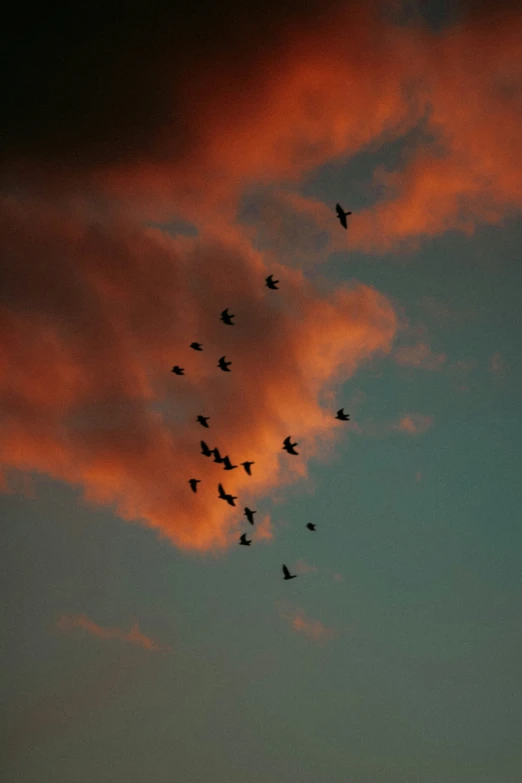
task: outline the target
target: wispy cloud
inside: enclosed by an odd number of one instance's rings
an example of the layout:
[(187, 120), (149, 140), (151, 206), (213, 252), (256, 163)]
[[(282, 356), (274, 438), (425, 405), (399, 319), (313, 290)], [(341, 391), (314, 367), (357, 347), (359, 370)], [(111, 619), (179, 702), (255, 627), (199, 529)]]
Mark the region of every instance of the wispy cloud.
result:
[(281, 617), (286, 620), (297, 633), (301, 633), (317, 641), (324, 641), (332, 639), (335, 635), (335, 630), (324, 625), (320, 620), (309, 618), (301, 607), (293, 609), (287, 607), (279, 606), (279, 612)]
[(433, 418), (434, 417), (418, 413), (407, 413), (398, 420), (392, 427), (395, 430), (411, 435), (416, 435), (426, 432), (433, 424)]
[(497, 376), (501, 376), (505, 375), (509, 368), (509, 364), (506, 363), (500, 352), (496, 352), (491, 356), (490, 365), (490, 372)]
[(417, 344), (408, 346), (400, 346), (394, 351), (393, 356), (396, 363), (401, 366), (409, 366), (429, 370), (441, 370), (446, 360), (446, 355), (443, 353), (435, 353), (427, 343), (418, 343)]
[(170, 650), (172, 648), (163, 648), (148, 637), (140, 630), (138, 623), (134, 624), (128, 632), (118, 628), (104, 628), (88, 618), (85, 614), (73, 615), (66, 615), (62, 614), (57, 622), (57, 627), (63, 631), (71, 631), (75, 629), (81, 629), (94, 636), (104, 639), (116, 639), (140, 646), (148, 650), (155, 651), (160, 651), (164, 649)]

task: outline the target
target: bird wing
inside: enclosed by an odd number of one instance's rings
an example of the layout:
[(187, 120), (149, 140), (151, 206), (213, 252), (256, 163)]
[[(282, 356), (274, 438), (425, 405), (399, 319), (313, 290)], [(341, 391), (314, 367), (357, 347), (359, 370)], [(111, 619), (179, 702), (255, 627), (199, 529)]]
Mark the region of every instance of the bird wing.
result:
[(284, 440), (283, 442), (285, 446), (289, 446), (290, 444), (290, 442), (291, 436), (287, 436)]
[(289, 577), (290, 575), (290, 573), (286, 565), (283, 565), (282, 568), (283, 572), (285, 577)]
[(246, 534), (242, 534), (240, 537), (240, 541), (241, 541), (245, 543), (246, 541)]
[(344, 408), (342, 408), (338, 410), (337, 415), (340, 416), (344, 415)]
[(219, 486), (218, 487), (219, 493), (221, 498), (226, 498), (226, 494), (224, 489), (221, 483), (217, 485)]

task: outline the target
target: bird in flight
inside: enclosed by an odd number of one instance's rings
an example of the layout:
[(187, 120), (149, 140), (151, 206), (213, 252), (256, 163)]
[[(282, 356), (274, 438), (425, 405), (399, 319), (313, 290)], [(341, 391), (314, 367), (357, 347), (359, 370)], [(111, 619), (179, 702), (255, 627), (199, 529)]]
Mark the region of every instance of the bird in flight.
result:
[(228, 372), (230, 372), (229, 367), (230, 366), (232, 362), (231, 361), (227, 362), (225, 359), (225, 356), (222, 356), (219, 360), (218, 364), (217, 366), (222, 370)]
[(223, 488), (222, 484), (219, 484), (218, 487), (219, 494), (218, 498), (225, 500), (229, 505), (234, 506), (235, 506), (235, 499), (237, 499), (237, 496), (233, 496), (225, 492), (224, 488)]
[(350, 417), (350, 415), (344, 413), (344, 408), (340, 408), (342, 409), (339, 409), (335, 418), (342, 421), (348, 421)]
[(240, 537), (239, 545), (248, 546), (252, 543), (252, 541), (247, 539), (246, 536), (246, 534), (242, 534)]
[(197, 484), (200, 483), (200, 480), (193, 478), (191, 479), (190, 479), (188, 483), (189, 483), (193, 492), (196, 493), (197, 491)]
[(225, 459), (221, 457), (220, 453), (218, 448), (217, 447), (212, 450), (212, 453), (214, 453), (214, 462), (217, 463), (223, 463)]
[(251, 475), (251, 465), (256, 464), (252, 461), (246, 461), (241, 463), (240, 463), (244, 468), (246, 472), (250, 477)]
[(201, 452), (204, 456), (209, 457), (214, 453), (214, 450), (211, 450), (206, 443), (202, 440), (201, 442), (200, 440), (202, 451), (203, 452)]
[(228, 455), (223, 458), (224, 468), (226, 470), (230, 470), (234, 469), (238, 467), (238, 465), (232, 465), (228, 456)]
[(231, 320), (236, 316), (228, 312), (228, 308), (226, 308), (226, 309), (222, 311), (220, 318), (223, 323), (227, 325), (234, 325), (233, 321)]
[(306, 528), (312, 531), (315, 531), (316, 529), (316, 524), (311, 523), (307, 523), (306, 527), (308, 527)]
[(180, 366), (175, 365), (172, 369), (172, 372), (176, 374), (177, 375), (184, 375), (184, 369), (179, 367)]
[(291, 436), (287, 436), (284, 441), (283, 450), (285, 450), (290, 454), (294, 455), (298, 455), (299, 452), (295, 451), (295, 446), (299, 445), (296, 443), (291, 443), (291, 439), (290, 441)]
[(338, 204), (337, 202), (336, 207), (337, 216), (340, 221), (341, 225), (346, 229), (347, 229), (347, 222), (346, 217), (352, 214), (352, 212), (348, 211), (345, 212), (339, 203)]
[(297, 575), (291, 575), (287, 567), (283, 564), (282, 568), (285, 580), (289, 580), (297, 577)]
[(191, 348), (197, 351), (202, 351), (202, 344), (197, 342), (192, 342), (190, 345)]
[(254, 525), (254, 520), (253, 515), (258, 512), (254, 510), (252, 510), (247, 507), (245, 507), (244, 512), (245, 515), (250, 523), (250, 524)]
[(270, 289), (275, 290), (279, 290), (277, 284), (280, 280), (275, 280), (273, 279), (273, 275), (271, 273), (266, 279), (266, 286)]
[(200, 415), (197, 416), (197, 421), (204, 427), (209, 428), (208, 421), (210, 417), (207, 417)]

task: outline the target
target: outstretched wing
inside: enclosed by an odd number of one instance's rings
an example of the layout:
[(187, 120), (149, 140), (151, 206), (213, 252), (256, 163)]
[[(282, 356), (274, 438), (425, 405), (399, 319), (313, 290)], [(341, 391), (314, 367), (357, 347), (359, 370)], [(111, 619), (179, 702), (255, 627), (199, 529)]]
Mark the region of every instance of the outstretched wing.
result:
[(283, 565), (282, 567), (283, 573), (285, 577), (290, 577), (290, 573), (286, 565)]

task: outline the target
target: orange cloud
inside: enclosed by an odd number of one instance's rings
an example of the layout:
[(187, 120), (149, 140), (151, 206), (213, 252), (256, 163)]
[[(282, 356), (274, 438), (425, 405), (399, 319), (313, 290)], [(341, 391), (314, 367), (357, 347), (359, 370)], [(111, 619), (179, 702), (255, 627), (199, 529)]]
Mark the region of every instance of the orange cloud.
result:
[(57, 623), (57, 627), (61, 630), (66, 631), (70, 631), (76, 628), (82, 629), (94, 636), (104, 639), (117, 639), (137, 645), (152, 651), (158, 651), (163, 649), (140, 631), (138, 623), (134, 624), (128, 632), (117, 628), (104, 628), (98, 625), (83, 614), (80, 615), (61, 615)]
[(495, 375), (504, 375), (509, 368), (509, 365), (505, 361), (500, 353), (501, 352), (495, 352), (492, 356), (490, 362), (490, 371)]
[(325, 626), (321, 621), (307, 617), (302, 608), (297, 608), (293, 610), (280, 608), (280, 616), (289, 622), (291, 626), (296, 632), (301, 633), (317, 641), (324, 641), (332, 639), (335, 635), (335, 631)]
[(417, 413), (410, 413), (404, 415), (397, 423), (392, 426), (392, 429), (412, 435), (420, 434), (425, 432), (433, 425), (433, 417)]
[[(396, 327), (395, 313), (389, 302), (374, 289), (361, 285), (344, 286), (324, 297), (300, 273), (272, 264), (267, 271), (263, 256), (232, 231), (176, 239), (120, 218), (95, 222), (84, 212), (4, 200), (0, 238), (9, 251), (12, 267), (3, 287), (3, 304), (0, 308), (0, 401), (4, 415), (0, 446), (0, 465), (24, 471), (36, 471), (77, 486), (89, 502), (111, 505), (120, 517), (148, 525), (181, 547), (200, 549), (225, 546), (232, 540), (237, 512), (218, 499), (217, 482), (247, 503), (288, 482), (306, 476), (306, 463), (324, 442), (341, 436), (329, 409), (321, 406), (321, 400), (373, 356), (390, 351)], [(200, 453), (201, 438), (230, 456), (235, 465), (247, 459), (256, 461), (251, 478), (241, 469), (228, 473)], [(299, 442), (300, 458), (288, 458), (281, 450), (282, 440), (289, 433)], [(269, 270), (282, 280), (277, 296), (263, 286)], [(218, 319), (224, 306), (236, 314), (236, 327), (225, 327)], [(217, 370), (217, 358), (224, 354), (232, 361), (230, 375)], [(210, 415), (211, 430), (203, 430), (195, 421), (198, 414)], [(193, 477), (202, 479), (194, 496), (186, 482)], [(174, 362), (185, 368), (184, 378), (169, 373)], [(197, 338), (205, 349), (198, 355), (188, 347)]]
[(397, 364), (401, 366), (411, 366), (424, 369), (433, 370), (440, 370), (447, 359), (444, 353), (435, 354), (427, 343), (418, 343), (410, 346), (400, 346), (394, 352), (393, 357)]

